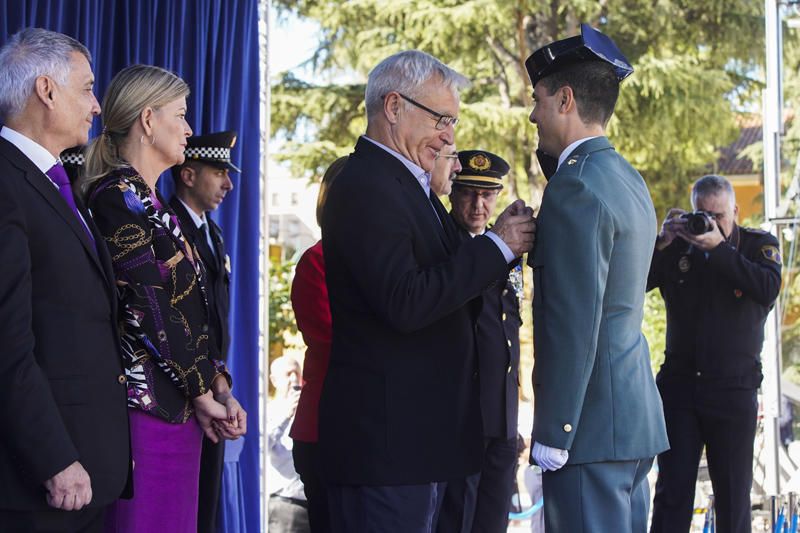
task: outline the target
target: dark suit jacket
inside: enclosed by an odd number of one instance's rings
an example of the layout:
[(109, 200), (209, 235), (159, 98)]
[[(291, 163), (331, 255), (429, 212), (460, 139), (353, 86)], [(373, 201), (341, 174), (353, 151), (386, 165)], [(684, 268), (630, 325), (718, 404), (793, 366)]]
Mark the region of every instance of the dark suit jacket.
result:
[(42, 483), (77, 460), (90, 474), (93, 494), (91, 506), (104, 506), (119, 497), (128, 480), (130, 460), (129, 435), (125, 387), (116, 324), (116, 297), (109, 255), (87, 212), (82, 212), (99, 246), (97, 252), (80, 223), (52, 183), (15, 146), (0, 137), (0, 319), (0, 425), (0, 509), (17, 510), (48, 509)]
[(210, 327), (220, 354), (220, 359), (227, 360), (227, 354), (230, 343), (230, 337), (228, 325), (230, 273), (230, 262), (225, 250), (221, 229), (206, 213), (206, 220), (209, 226), (215, 254), (211, 253), (205, 237), (194, 222), (184, 206), (176, 196), (169, 201), (170, 206), (178, 217), (182, 231), (188, 242), (196, 247), (206, 268), (206, 291), (210, 312)]
[(461, 478), (480, 469), (482, 442), (473, 323), (467, 303), (489, 284), (509, 271), (500, 249), (487, 237), (479, 237), (459, 247), (454, 225), (436, 197), (427, 198), (417, 180), (397, 158), (362, 137), (329, 193), (323, 217), (323, 249), (332, 316), (332, 353), (320, 403), (320, 444), (327, 475), (332, 483), (384, 485), (415, 484)]
[[(476, 326), (476, 342), (479, 365), (480, 399), (484, 436), (488, 438), (516, 439), (518, 432), (518, 400), (520, 348), (519, 332), (522, 322), (516, 289), (511, 278), (516, 277), (521, 284), (521, 268), (520, 261), (516, 261), (513, 265), (510, 273), (492, 283), (484, 290), (477, 311)], [(467, 230), (459, 228), (460, 242), (469, 242), (472, 238)]]

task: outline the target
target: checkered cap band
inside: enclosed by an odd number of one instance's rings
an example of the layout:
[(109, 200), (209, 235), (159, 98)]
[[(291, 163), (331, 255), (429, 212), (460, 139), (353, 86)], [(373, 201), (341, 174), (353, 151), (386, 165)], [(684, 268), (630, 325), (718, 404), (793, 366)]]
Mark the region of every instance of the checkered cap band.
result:
[(230, 161), (231, 152), (230, 148), (216, 147), (192, 147), (185, 150), (185, 157), (192, 159), (200, 159), (224, 161)]
[(60, 158), (63, 165), (83, 166), (85, 159), (83, 153), (69, 153), (67, 154), (62, 154)]

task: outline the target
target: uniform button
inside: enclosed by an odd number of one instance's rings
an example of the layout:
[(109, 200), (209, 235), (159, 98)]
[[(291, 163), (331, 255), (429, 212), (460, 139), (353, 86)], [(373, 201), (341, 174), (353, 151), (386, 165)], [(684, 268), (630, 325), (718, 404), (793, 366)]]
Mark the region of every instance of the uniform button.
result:
[(504, 289), (502, 293), (503, 297), (504, 296), (508, 293), (508, 289)]
[(124, 375), (119, 375), (117, 379), (120, 384), (125, 384), (127, 380), (126, 376)]
[(568, 423), (563, 426), (563, 430), (568, 433), (572, 431), (572, 427), (571, 424)]
[(202, 330), (204, 333), (208, 332), (208, 326), (207, 324), (203, 324), (202, 329)]
[(477, 379), (478, 377), (478, 373), (476, 370), (473, 374), (473, 379)]
[(700, 377), (703, 374), (699, 371), (697, 371), (696, 374), (696, 376)]
[(502, 313), (502, 320), (505, 321), (506, 321), (507, 317), (506, 313), (504, 313), (506, 312)]
[(508, 347), (511, 347), (512, 346), (512, 342), (509, 338), (509, 340), (507, 340)]
[(507, 373), (510, 374), (512, 370), (512, 366), (510, 365), (508, 365), (507, 369)]

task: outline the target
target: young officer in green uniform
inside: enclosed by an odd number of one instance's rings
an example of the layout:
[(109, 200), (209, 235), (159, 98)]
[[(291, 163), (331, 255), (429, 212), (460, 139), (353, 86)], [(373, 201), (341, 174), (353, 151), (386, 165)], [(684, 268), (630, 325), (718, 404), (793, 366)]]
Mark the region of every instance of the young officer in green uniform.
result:
[(537, 241), (528, 263), (534, 268), (534, 415), (531, 459), (542, 467), (546, 531), (559, 532), (645, 532), (647, 525), (648, 494), (646, 477), (655, 455), (668, 448), (661, 401), (652, 375), (648, 345), (641, 331), (646, 280), (657, 230), (654, 208), (646, 184), (637, 171), (616, 151), (605, 136), (605, 127), (613, 112), (622, 80), (633, 72), (631, 66), (610, 38), (582, 23), (581, 35), (545, 45), (526, 60), (536, 102), (530, 118), (538, 129), (540, 151), (557, 160), (557, 169), (547, 184), (538, 218)]

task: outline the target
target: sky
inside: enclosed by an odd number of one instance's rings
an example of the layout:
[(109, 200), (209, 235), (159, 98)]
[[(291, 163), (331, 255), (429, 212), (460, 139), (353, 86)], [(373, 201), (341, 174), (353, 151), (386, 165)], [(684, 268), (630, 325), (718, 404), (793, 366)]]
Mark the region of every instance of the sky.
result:
[(296, 75), (302, 78), (304, 73), (302, 69), (296, 68), (312, 56), (317, 41), (316, 32), (317, 27), (315, 23), (301, 20), (294, 16), (284, 14), (278, 19), (278, 12), (273, 8), (270, 13), (270, 46), (269, 51), (270, 73), (274, 76), (286, 70), (294, 70)]

